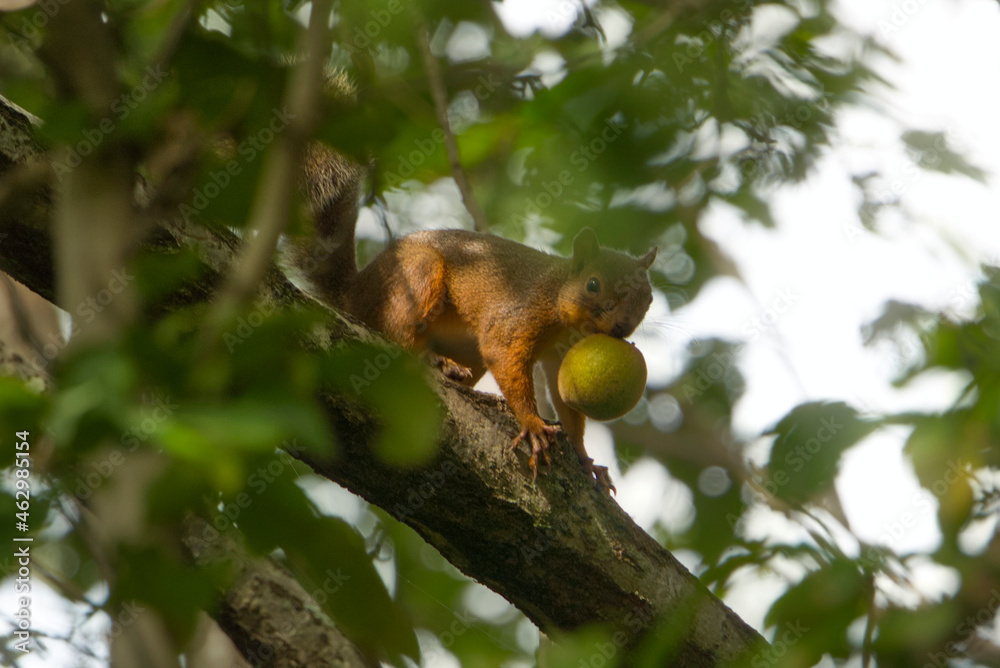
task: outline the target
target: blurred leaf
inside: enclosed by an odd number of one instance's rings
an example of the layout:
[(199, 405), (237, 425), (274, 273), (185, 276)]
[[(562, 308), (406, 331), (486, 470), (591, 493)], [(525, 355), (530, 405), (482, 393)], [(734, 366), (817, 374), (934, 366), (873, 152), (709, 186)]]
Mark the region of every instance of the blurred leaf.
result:
[(65, 361), (60, 374), (60, 391), (54, 396), (48, 426), (60, 446), (70, 446), (82, 453), (106, 437), (117, 441), (128, 426), (121, 418), (129, 413), (128, 409), (137, 376), (133, 361), (117, 345), (102, 345), (85, 349), (79, 349)]
[(912, 130), (903, 133), (901, 139), (911, 151), (915, 162), (925, 169), (946, 174), (961, 174), (982, 183), (986, 182), (988, 174), (985, 170), (968, 162), (966, 158), (949, 147), (947, 136), (944, 132), (932, 132)]
[(116, 569), (116, 585), (113, 589), (108, 611), (114, 623), (123, 626), (131, 625), (150, 607), (155, 608), (174, 635), (183, 643), (191, 636), (202, 611), (212, 609), (219, 592), (229, 578), (229, 569), (222, 564), (196, 566), (182, 561), (174, 554), (161, 548), (121, 546)]
[(157, 305), (169, 299), (175, 299), (178, 291), (186, 292), (192, 288), (198, 288), (198, 282), (206, 279), (206, 271), (195, 253), (189, 250), (184, 249), (176, 252), (150, 253), (144, 254), (137, 264), (135, 271), (137, 284), (147, 303)]
[(697, 515), (695, 520), (683, 535), (674, 537), (676, 547), (689, 547), (698, 551), (702, 556), (706, 564), (715, 564), (724, 552), (730, 549), (736, 540), (736, 522), (727, 522), (724, 518), (739, 518), (745, 510), (745, 505), (742, 499), (740, 485), (731, 485), (724, 493), (716, 495), (705, 494), (700, 488), (698, 481), (703, 470), (701, 466), (678, 462), (671, 462), (668, 466), (671, 473), (687, 484), (692, 492), (694, 505)]
[(254, 551), (268, 553), (279, 546), (303, 585), (324, 608), (352, 640), (369, 651), (377, 650), (380, 655), (399, 665), (402, 655), (417, 659), (419, 651), (413, 628), (404, 611), (390, 597), (365, 548), (363, 539), (351, 526), (339, 519), (322, 516), (288, 475), (265, 477), (247, 490), (248, 501), (233, 501), (240, 526)]
[(812, 500), (831, 486), (838, 471), (841, 455), (879, 426), (874, 422), (862, 420), (853, 408), (842, 402), (813, 402), (797, 406), (767, 433), (776, 435), (768, 468), (769, 479), (765, 487), (769, 493), (791, 503), (802, 504)]
[(441, 417), (441, 408), (436, 395), (428, 385), (428, 369), (425, 363), (396, 346), (388, 348), (370, 345), (356, 344), (331, 354), (325, 363), (325, 378), (348, 396), (352, 396), (369, 405), (377, 414), (381, 424), (373, 447), (374, 451), (388, 463), (404, 466), (415, 466), (428, 461), (437, 451), (437, 439)]
[[(538, 668), (577, 668), (581, 666), (601, 665), (610, 668), (620, 665), (624, 656), (623, 645), (615, 643), (616, 636), (612, 631), (598, 626), (590, 626), (577, 630), (573, 634), (556, 637), (555, 642), (546, 642), (538, 651)], [(622, 635), (618, 635), (619, 642)]]
[(894, 608), (886, 611), (879, 624), (879, 632), (874, 641), (874, 648), (879, 657), (879, 664), (895, 668), (909, 668), (916, 665), (950, 665), (949, 658), (957, 658), (960, 654), (956, 645), (946, 645), (947, 640), (960, 631), (966, 638), (974, 631), (971, 626), (963, 627), (961, 614), (954, 601), (946, 600), (938, 604), (921, 606), (916, 609)]
[(50, 397), (33, 391), (18, 379), (0, 376), (0, 433), (5, 438), (13, 440), (9, 446), (0, 448), (0, 469), (13, 465), (16, 450), (13, 443), (21, 440), (14, 438), (17, 432), (28, 432), (28, 442), (33, 445), (42, 434), (42, 421), (49, 407)]
[[(275, 403), (250, 400), (235, 400), (223, 404), (186, 406), (180, 408), (173, 419), (180, 429), (207, 446), (208, 454), (223, 449), (255, 451), (270, 451), (283, 442), (300, 439), (316, 450), (329, 453), (332, 437), (324, 415), (313, 406), (292, 402)], [(165, 444), (179, 454), (193, 455), (194, 446), (164, 434)]]
[(871, 589), (870, 582), (850, 561), (837, 560), (809, 574), (800, 582), (789, 589), (773, 605), (765, 618), (767, 625), (777, 628), (775, 642), (781, 639), (790, 652), (781, 665), (796, 666), (813, 666), (826, 652), (839, 659), (849, 655), (851, 645), (847, 632), (852, 623), (867, 612)]

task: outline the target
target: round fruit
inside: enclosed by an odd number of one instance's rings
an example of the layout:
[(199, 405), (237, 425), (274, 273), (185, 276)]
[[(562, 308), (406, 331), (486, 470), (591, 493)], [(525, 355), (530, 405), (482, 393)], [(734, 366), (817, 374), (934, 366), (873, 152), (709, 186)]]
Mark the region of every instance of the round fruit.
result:
[(602, 334), (596, 334), (585, 337), (572, 346), (563, 358), (558, 374), (558, 388), (560, 396), (571, 407), (596, 420), (611, 420), (625, 415), (638, 403), (643, 394), (647, 376), (647, 370), (643, 356), (635, 346), (623, 340)]

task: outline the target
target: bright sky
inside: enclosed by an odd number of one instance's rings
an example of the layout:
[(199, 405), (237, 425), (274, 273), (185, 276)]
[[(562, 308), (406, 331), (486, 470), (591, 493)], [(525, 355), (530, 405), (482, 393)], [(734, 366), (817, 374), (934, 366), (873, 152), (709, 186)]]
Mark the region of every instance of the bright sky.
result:
[[(928, 3), (855, 0), (838, 3), (838, 15), (861, 29), (875, 25), (892, 29), (879, 36), (904, 59), (902, 65), (886, 63), (878, 70), (899, 89), (879, 96), (888, 111), (856, 110), (841, 117), (841, 144), (820, 162), (817, 172), (803, 185), (783, 187), (774, 199), (778, 229), (773, 231), (740, 222), (727, 211), (715, 211), (703, 228), (735, 258), (747, 285), (726, 278), (707, 288), (695, 303), (675, 315), (694, 337), (724, 335), (740, 340), (747, 323), (770, 307), (783, 293), (793, 296), (792, 305), (767, 332), (746, 346), (740, 365), (748, 388), (734, 415), (736, 431), (750, 437), (771, 425), (795, 405), (807, 400), (842, 399), (865, 411), (944, 408), (953, 401), (962, 379), (939, 373), (900, 391), (888, 384), (906, 361), (882, 348), (866, 349), (861, 346), (860, 327), (877, 316), (887, 298), (922, 304), (932, 310), (951, 305), (956, 315), (969, 315), (980, 261), (1000, 262), (1000, 197), (995, 176), (984, 186), (965, 180), (913, 172), (898, 140), (896, 118), (915, 128), (946, 131), (957, 149), (967, 149), (972, 162), (1000, 176), (1000, 128), (994, 118), (1000, 94), (981, 77), (1000, 66), (1000, 7), (985, 0)], [(908, 432), (899, 429), (877, 434), (846, 455), (837, 487), (855, 534), (870, 542), (888, 542), (899, 552), (934, 549), (938, 535), (932, 504), (928, 506), (900, 453)], [(876, 166), (903, 182), (903, 203), (911, 218), (894, 220), (881, 236), (862, 231), (856, 219), (857, 194), (850, 186), (850, 172)], [(749, 622), (758, 626), (769, 603), (758, 582), (747, 582), (726, 600)], [(917, 573), (916, 579), (932, 591), (948, 585), (949, 579)], [(649, 516), (640, 497), (621, 500), (633, 515)], [(902, 530), (898, 520), (909, 511), (917, 523)]]
[[(893, 389), (890, 382), (908, 360), (885, 347), (870, 349), (861, 346), (861, 327), (878, 316), (888, 298), (923, 305), (933, 311), (950, 305), (954, 315), (970, 315), (979, 261), (1000, 264), (1000, 190), (1000, 124), (995, 122), (1000, 93), (982, 74), (1000, 70), (1000, 7), (992, 0), (958, 0), (954, 2), (843, 0), (836, 5), (837, 16), (860, 31), (874, 31), (903, 61), (880, 63), (877, 70), (898, 88), (877, 95), (884, 108), (854, 110), (839, 117), (840, 141), (803, 185), (781, 187), (773, 199), (777, 230), (744, 224), (734, 213), (717, 206), (701, 225), (736, 260), (745, 283), (726, 278), (711, 283), (693, 304), (670, 315), (658, 304), (648, 317), (660, 322), (671, 317), (685, 336), (670, 336), (670, 351), (663, 351), (662, 336), (636, 337), (650, 364), (651, 384), (675, 375), (677, 356), (690, 339), (715, 336), (744, 341), (748, 325), (784, 301), (791, 304), (764, 333), (744, 346), (739, 366), (748, 384), (734, 415), (736, 433), (752, 439), (804, 400), (845, 400), (864, 412), (944, 409), (954, 400), (963, 378), (935, 373), (903, 390)], [(845, 456), (837, 486), (853, 531), (865, 541), (888, 543), (899, 552), (934, 549), (938, 538), (933, 501), (928, 505), (901, 454), (907, 431), (898, 429), (877, 433)], [(659, 517), (669, 524), (686, 521), (688, 498), (671, 487), (666, 475), (654, 465), (632, 468), (619, 485), (618, 502), (645, 528)], [(984, 187), (971, 181), (914, 171), (899, 140), (900, 126), (947, 133), (950, 146), (966, 151), (971, 162), (995, 174)], [(901, 180), (904, 209), (910, 217), (889, 219), (878, 236), (861, 229), (856, 212), (860, 197), (849, 181), (852, 174), (877, 167), (891, 180)], [(548, 34), (559, 34), (568, 20), (535, 0), (505, 0), (503, 16), (517, 35), (537, 24)], [(784, 585), (753, 580), (734, 590), (726, 601), (749, 622), (760, 629), (764, 612)], [(612, 460), (611, 440), (602, 426), (592, 425), (587, 448), (600, 463)], [(762, 535), (792, 531), (766, 512), (751, 526)], [(915, 579), (934, 593), (952, 581), (918, 572)], [(750, 449), (760, 463), (766, 462), (767, 445)], [(899, 520), (908, 511), (916, 524), (902, 529)], [(982, 527), (973, 546), (993, 527)]]
[[(978, 261), (1000, 262), (1000, 193), (994, 176), (986, 187), (963, 180), (926, 175), (914, 178), (898, 141), (895, 118), (920, 129), (946, 130), (959, 149), (968, 149), (973, 162), (1000, 176), (1000, 124), (995, 121), (1000, 96), (993, 76), (1000, 68), (1000, 6), (993, 0), (922, 1), (841, 0), (837, 15), (860, 29), (898, 28), (880, 37), (904, 59), (901, 65), (885, 63), (879, 69), (899, 90), (879, 95), (886, 110), (854, 111), (840, 118), (841, 141), (804, 185), (783, 188), (773, 197), (778, 225), (776, 231), (745, 224), (721, 207), (705, 218), (704, 229), (736, 259), (746, 284), (725, 278), (711, 283), (693, 304), (672, 315), (658, 301), (650, 317), (660, 321), (671, 317), (681, 330), (665, 350), (661, 338), (637, 336), (651, 367), (651, 381), (667, 380), (688, 339), (718, 336), (741, 340), (748, 325), (784, 296), (792, 306), (745, 348), (740, 363), (748, 388), (734, 415), (736, 431), (749, 438), (773, 424), (792, 407), (806, 400), (843, 399), (863, 410), (882, 411), (944, 407), (954, 398), (958, 380), (943, 374), (928, 379), (912, 390), (894, 390), (889, 383), (900, 362), (884, 349), (873, 351), (861, 347), (860, 327), (878, 315), (881, 304), (891, 298), (920, 303), (934, 310), (950, 303), (967, 315)], [(837, 486), (854, 532), (873, 543), (892, 533), (892, 547), (899, 551), (932, 549), (938, 537), (932, 510), (927, 513), (901, 455), (904, 430), (876, 435), (847, 454)], [(658, 466), (639, 463), (626, 476), (616, 475), (619, 503), (646, 528), (661, 517), (669, 524), (684, 521), (690, 502)], [(904, 204), (912, 220), (897, 219), (882, 236), (860, 230), (856, 216), (857, 196), (848, 183), (851, 170), (874, 165), (904, 180)], [(534, 0), (505, 0), (498, 10), (516, 34), (540, 25), (549, 36), (561, 34), (572, 20), (567, 0), (548, 4)], [(748, 622), (761, 629), (764, 611), (783, 586), (778, 580), (763, 583), (758, 579), (735, 588), (726, 601)], [(591, 425), (587, 446), (599, 463), (613, 462), (607, 428)], [(323, 504), (338, 515), (357, 516), (357, 500), (325, 487)], [(614, 43), (629, 27), (616, 16), (604, 15), (605, 28)], [(499, 603), (485, 592), (467, 604), (487, 616)], [(948, 586), (948, 579), (931, 570), (917, 576), (931, 590)], [(786, 535), (791, 529), (762, 516), (755, 530)], [(434, 652), (434, 639), (421, 638), (436, 658), (427, 665), (456, 666), (446, 652)], [(0, 619), (10, 619), (11, 584), (0, 587)], [(32, 621), (58, 635), (64, 620), (53, 614)], [(904, 512), (915, 513), (918, 524), (899, 533), (894, 527)], [(34, 605), (55, 611), (57, 600), (45, 605), (43, 587)], [(530, 645), (532, 630), (526, 626), (523, 642)]]

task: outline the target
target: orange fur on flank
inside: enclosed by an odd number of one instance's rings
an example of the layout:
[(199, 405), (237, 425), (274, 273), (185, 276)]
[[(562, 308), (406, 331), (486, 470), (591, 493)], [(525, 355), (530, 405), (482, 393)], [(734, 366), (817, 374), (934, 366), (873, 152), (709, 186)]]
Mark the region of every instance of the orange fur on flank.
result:
[(556, 413), (580, 460), (604, 488), (613, 490), (605, 467), (594, 466), (583, 445), (585, 417), (562, 402), (555, 386), (559, 361), (569, 342), (597, 332), (624, 338), (633, 332), (647, 311), (652, 296), (647, 271), (655, 257), (655, 248), (639, 259), (600, 247), (592, 230), (585, 229), (575, 238), (573, 258), (556, 257), (496, 236), (460, 230), (422, 231), (394, 241), (363, 269), (340, 286), (331, 301), (407, 349), (429, 351), (439, 357), (447, 368), (462, 370), (452, 376), (472, 386), (489, 369), (523, 429), (513, 444), (526, 441), (532, 446), (530, 464), (536, 476), (539, 459), (548, 462), (547, 448), (557, 428), (546, 424), (538, 414), (532, 372), (535, 362), (542, 361)]

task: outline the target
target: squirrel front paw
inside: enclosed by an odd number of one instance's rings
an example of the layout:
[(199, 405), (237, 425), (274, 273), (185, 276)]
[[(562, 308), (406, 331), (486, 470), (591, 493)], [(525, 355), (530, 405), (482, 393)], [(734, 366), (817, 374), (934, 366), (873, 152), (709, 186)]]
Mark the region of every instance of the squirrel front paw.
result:
[(546, 466), (552, 468), (548, 452), (548, 447), (554, 440), (556, 435), (560, 430), (559, 425), (550, 425), (546, 423), (538, 416), (533, 416), (524, 423), (522, 431), (514, 438), (511, 444), (511, 449), (515, 448), (523, 441), (527, 441), (531, 447), (531, 453), (528, 462), (533, 474), (533, 481), (537, 479), (539, 456)]

